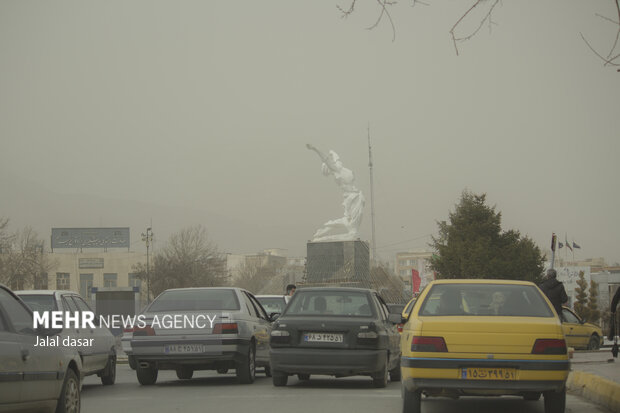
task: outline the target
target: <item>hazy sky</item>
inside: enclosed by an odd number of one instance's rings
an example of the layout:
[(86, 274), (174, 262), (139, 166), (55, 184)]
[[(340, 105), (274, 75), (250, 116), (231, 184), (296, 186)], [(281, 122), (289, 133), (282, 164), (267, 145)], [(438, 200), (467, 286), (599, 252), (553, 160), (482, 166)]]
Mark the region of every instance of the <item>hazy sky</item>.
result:
[[(354, 173), (367, 201), (361, 232), (364, 239), (371, 239), (367, 128), (370, 123), (374, 159), (377, 250), (383, 259), (390, 259), (395, 251), (423, 249), (437, 231), (436, 221), (446, 219), (464, 189), (483, 194), (502, 212), (504, 229), (517, 229), (547, 249), (552, 231), (582, 246), (575, 258), (604, 257), (611, 263), (620, 260), (620, 122), (620, 72), (604, 67), (582, 41), (580, 32), (605, 53), (615, 38), (614, 24), (594, 15), (616, 16), (610, 0), (507, 0), (494, 11), (492, 32), (486, 26), (477, 37), (460, 45), (460, 56), (456, 56), (448, 30), (472, 2), (428, 0), (429, 6), (404, 1), (391, 8), (396, 27), (396, 41), (386, 20), (376, 30), (366, 30), (379, 14), (375, 1), (358, 0), (356, 13), (344, 20), (335, 6), (349, 7), (347, 1), (153, 1), (50, 1), (4, 0), (0, 3), (0, 165), (5, 190), (29, 182), (48, 194), (70, 194), (144, 202), (144, 219), (118, 219), (76, 210), (74, 220), (57, 218), (42, 205), (18, 208), (0, 193), (0, 213), (18, 226), (35, 221), (48, 227), (67, 226), (129, 226), (138, 230), (148, 224), (149, 204), (185, 208), (247, 224), (251, 236), (236, 226), (233, 234), (216, 231), (210, 235), (229, 252), (245, 253), (273, 247), (287, 248), (290, 255), (305, 255), (305, 243), (325, 221), (342, 216), (342, 196), (332, 179), (323, 177), (317, 156), (304, 147), (308, 142), (325, 151), (333, 149)], [(155, 218), (153, 228), (162, 239), (186, 220), (175, 214)], [(202, 221), (208, 229), (217, 223)]]

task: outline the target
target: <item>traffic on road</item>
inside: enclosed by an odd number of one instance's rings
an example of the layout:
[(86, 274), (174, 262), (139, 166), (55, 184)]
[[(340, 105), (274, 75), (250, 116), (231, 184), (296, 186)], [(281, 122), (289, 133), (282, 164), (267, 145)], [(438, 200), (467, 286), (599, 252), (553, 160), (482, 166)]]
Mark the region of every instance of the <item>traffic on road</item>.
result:
[[(223, 287), (170, 289), (163, 292), (124, 331), (122, 348), (127, 350), (122, 363), (117, 363), (116, 346), (110, 346), (111, 333), (99, 325), (87, 332), (71, 327), (71, 303), (79, 313), (91, 310), (76, 293), (62, 291), (38, 292), (19, 291), (18, 296), (5, 287), (0, 287), (0, 411), (96, 412), (130, 408), (137, 412), (204, 411), (210, 405), (224, 411), (297, 411), (401, 411), (405, 413), (460, 411), (487, 411), (564, 413), (569, 412), (601, 412), (605, 410), (566, 394), (566, 382), (570, 368), (567, 330), (551, 303), (535, 284), (522, 281), (488, 280), (444, 280), (431, 282), (410, 306), (392, 306), (394, 313), (379, 293), (369, 289), (340, 287), (299, 288), (281, 312), (267, 312), (254, 294), (241, 288)], [(91, 334), (99, 345), (85, 350), (67, 346), (35, 345), (43, 337), (61, 337), (68, 334)], [(66, 328), (33, 327), (40, 311), (49, 311), (51, 320), (64, 313)]]

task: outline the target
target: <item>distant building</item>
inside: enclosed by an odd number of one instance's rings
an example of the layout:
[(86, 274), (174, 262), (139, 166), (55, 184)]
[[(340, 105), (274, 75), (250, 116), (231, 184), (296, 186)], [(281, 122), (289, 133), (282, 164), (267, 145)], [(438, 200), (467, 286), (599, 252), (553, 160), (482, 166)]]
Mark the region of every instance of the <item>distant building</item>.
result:
[(410, 289), (412, 285), (412, 270), (417, 270), (421, 279), (421, 288), (423, 287), (435, 278), (434, 272), (430, 269), (430, 265), (433, 254), (432, 252), (424, 251), (419, 251), (415, 252), (397, 252), (395, 258), (395, 272)]

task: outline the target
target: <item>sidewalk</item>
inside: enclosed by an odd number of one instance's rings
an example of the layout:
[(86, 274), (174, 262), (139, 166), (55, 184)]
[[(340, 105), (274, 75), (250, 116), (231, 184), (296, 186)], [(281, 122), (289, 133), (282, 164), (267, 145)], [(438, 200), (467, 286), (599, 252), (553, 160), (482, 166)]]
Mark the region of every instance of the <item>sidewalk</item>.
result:
[(576, 351), (573, 356), (572, 363), (572, 370), (568, 379), (567, 386), (570, 393), (579, 395), (605, 407), (615, 413), (620, 413), (620, 359), (613, 358), (610, 348), (603, 348), (598, 351)]

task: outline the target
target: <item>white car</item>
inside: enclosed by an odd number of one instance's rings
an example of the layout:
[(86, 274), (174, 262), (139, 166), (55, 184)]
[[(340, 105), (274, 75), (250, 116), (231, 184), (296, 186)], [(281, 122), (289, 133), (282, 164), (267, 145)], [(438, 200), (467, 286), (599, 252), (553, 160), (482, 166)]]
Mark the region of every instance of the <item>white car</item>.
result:
[(81, 370), (82, 366), (80, 356), (74, 348), (63, 346), (41, 346), (41, 339), (55, 340), (59, 337), (60, 329), (45, 329), (41, 327), (33, 330), (33, 316), (31, 310), (7, 288), (0, 284), (0, 412), (31, 411), (65, 413), (79, 413), (80, 409)]
[[(76, 347), (82, 359), (82, 376), (97, 374), (104, 385), (111, 385), (115, 383), (116, 369), (116, 359), (115, 338), (107, 328), (97, 326), (97, 319), (95, 319), (95, 328), (64, 328), (61, 334), (62, 339), (68, 338), (81, 340), (78, 342), (90, 344)], [(92, 312), (92, 310), (80, 295), (73, 291), (51, 290), (23, 290), (14, 292), (34, 311), (42, 312), (49, 311), (67, 311), (71, 313), (86, 311)]]
[(256, 298), (260, 303), (268, 314), (278, 313), (282, 314), (291, 297), (284, 295), (257, 295)]

